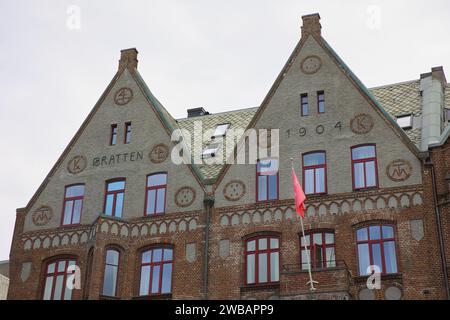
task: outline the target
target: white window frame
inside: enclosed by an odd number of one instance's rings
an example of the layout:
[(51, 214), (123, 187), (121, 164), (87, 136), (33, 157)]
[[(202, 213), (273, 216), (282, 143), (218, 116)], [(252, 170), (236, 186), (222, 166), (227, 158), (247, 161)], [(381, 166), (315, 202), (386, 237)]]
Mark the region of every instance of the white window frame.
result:
[[(408, 114), (406, 115), (397, 116), (396, 118), (397, 124), (403, 129), (408, 129), (413, 127), (413, 115), (411, 114)], [(402, 123), (402, 120), (405, 121), (402, 119), (406, 119), (409, 118), (409, 123)]]

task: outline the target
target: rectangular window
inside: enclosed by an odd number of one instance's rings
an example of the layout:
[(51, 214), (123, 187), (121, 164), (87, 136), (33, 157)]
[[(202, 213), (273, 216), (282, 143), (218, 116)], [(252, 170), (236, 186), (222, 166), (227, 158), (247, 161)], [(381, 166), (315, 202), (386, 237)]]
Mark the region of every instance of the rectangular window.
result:
[(261, 237), (248, 239), (245, 244), (246, 284), (271, 283), (279, 282), (279, 237), (269, 237), (265, 236)]
[(309, 112), (308, 95), (306, 94), (302, 94), (301, 97), (301, 116), (306, 116), (310, 113)]
[(171, 292), (172, 273), (173, 255), (173, 250), (169, 248), (155, 248), (142, 253), (141, 262), (140, 288), (139, 293), (140, 296), (166, 294)]
[(83, 205), (84, 191), (85, 187), (83, 183), (78, 185), (74, 185), (66, 187), (65, 191), (65, 195), (63, 205), (63, 216), (62, 225), (70, 225), (79, 224), (81, 220), (82, 207)]
[(397, 117), (397, 122), (399, 126), (403, 129), (411, 129), (412, 127), (412, 115), (405, 115)]
[(225, 124), (220, 124), (216, 127), (213, 135), (212, 138), (221, 137), (225, 136), (226, 134), (226, 132), (230, 125), (231, 124), (227, 123)]
[(374, 270), (383, 273), (381, 274), (397, 273), (397, 262), (395, 244), (394, 227), (391, 225), (373, 225), (368, 227), (364, 227), (357, 230), (357, 248), (359, 268), (359, 275), (367, 275), (371, 274), (372, 268), (368, 268), (371, 266), (375, 266), (380, 270)]
[(323, 194), (327, 192), (327, 177), (326, 160), (326, 156), (325, 152), (314, 152), (308, 153), (303, 155), (303, 185), (305, 190), (305, 194)]
[(102, 294), (106, 296), (110, 296), (112, 297), (116, 296), (119, 261), (120, 253), (116, 250), (110, 249), (106, 251), (105, 267), (104, 272), (103, 289)]
[(147, 176), (146, 195), (146, 202), (145, 209), (146, 207), (145, 215), (161, 214), (165, 212), (165, 208), (167, 185), (167, 173), (158, 173)]
[(278, 159), (272, 159), (259, 160), (257, 164), (257, 186), (256, 195), (257, 201), (278, 200), (278, 187), (279, 181), (278, 168), (279, 164)]
[(44, 285), (43, 300), (71, 300), (72, 296), (72, 289), (67, 286), (67, 281), (69, 276), (73, 275), (75, 272), (74, 266), (76, 265), (76, 260), (71, 260), (63, 259), (61, 260), (57, 260), (47, 264), (46, 269), (44, 280)]
[(111, 125), (110, 138), (110, 145), (116, 145), (117, 141), (117, 124), (113, 124)]
[(324, 91), (318, 91), (317, 94), (318, 112), (319, 113), (324, 113), (325, 111), (325, 95)]
[(122, 213), (124, 201), (125, 183), (125, 179), (121, 179), (108, 182), (107, 181), (105, 199), (104, 211), (105, 215), (118, 217), (122, 217)]
[(125, 134), (124, 143), (126, 144), (130, 143), (131, 139), (131, 122), (127, 122), (126, 124), (125, 122)]
[(358, 190), (367, 188), (376, 187), (378, 186), (377, 161), (376, 153), (376, 149), (375, 145), (367, 145), (363, 146), (353, 147), (351, 150), (352, 157), (353, 187), (354, 190)]
[[(301, 237), (301, 256), (300, 254), (301, 261), (301, 265), (303, 270), (308, 270), (308, 260), (310, 261), (312, 269), (321, 269), (335, 267), (336, 265), (335, 249), (334, 232), (330, 231), (321, 232), (323, 231), (319, 231), (317, 232), (313, 232)], [(307, 248), (305, 252), (305, 250), (305, 243)]]

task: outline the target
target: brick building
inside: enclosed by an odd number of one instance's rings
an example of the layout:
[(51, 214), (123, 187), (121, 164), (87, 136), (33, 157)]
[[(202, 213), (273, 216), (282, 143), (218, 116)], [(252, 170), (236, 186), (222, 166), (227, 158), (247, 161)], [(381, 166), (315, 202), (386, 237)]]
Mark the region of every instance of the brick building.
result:
[[(137, 70), (137, 50), (122, 50), (118, 71), (93, 109), (26, 207), (18, 209), (10, 258), (10, 299), (448, 299), (448, 263), (445, 257), (450, 257), (450, 208), (449, 120), (450, 90), (441, 66), (415, 80), (368, 90), (322, 37), (319, 14), (304, 16), (300, 40), (264, 100), (259, 107), (212, 114), (201, 108), (190, 109), (186, 119), (174, 119), (150, 91)], [(279, 156), (259, 154), (257, 163), (238, 164), (222, 163), (237, 151), (227, 147), (231, 130), (240, 129), (257, 129), (258, 141), (273, 142), (279, 137)], [(301, 232), (300, 221), (295, 212), (291, 181), (291, 158), (295, 170), (307, 194), (305, 225), (305, 235)], [(366, 282), (373, 264), (381, 271), (381, 289), (367, 289)], [(202, 159), (202, 163), (177, 164), (171, 159), (181, 145), (184, 154)], [(244, 143), (246, 158), (251, 159), (251, 138), (242, 131), (233, 137)], [(311, 258), (312, 276), (317, 282), (316, 291), (310, 292), (307, 257)], [(69, 290), (67, 278), (80, 274), (79, 286)], [(192, 134), (201, 125), (204, 134)]]

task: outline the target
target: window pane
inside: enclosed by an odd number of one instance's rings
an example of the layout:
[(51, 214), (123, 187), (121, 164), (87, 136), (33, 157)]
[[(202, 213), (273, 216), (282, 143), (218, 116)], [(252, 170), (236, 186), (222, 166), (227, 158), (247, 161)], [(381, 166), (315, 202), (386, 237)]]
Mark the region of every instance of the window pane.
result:
[(61, 276), (57, 276), (56, 281), (54, 292), (53, 300), (61, 300), (62, 298), (62, 291), (63, 287), (64, 275), (59, 275)]
[(325, 153), (323, 152), (318, 152), (316, 153), (311, 153), (303, 156), (303, 165), (305, 166), (309, 166), (325, 164)]
[(365, 163), (366, 177), (366, 187), (369, 187), (376, 186), (376, 176), (375, 163), (374, 161), (370, 161)]
[(108, 183), (108, 191), (114, 191), (121, 190), (125, 188), (125, 181), (123, 180), (119, 181), (117, 181)]
[(106, 259), (106, 263), (109, 264), (114, 265), (118, 265), (119, 256), (119, 252), (115, 250), (107, 250)]
[(162, 249), (154, 249), (153, 252), (153, 262), (160, 262), (162, 258)]
[(112, 211), (113, 205), (114, 195), (107, 195), (106, 200), (105, 210), (105, 214), (110, 216), (112, 215)]
[(265, 238), (263, 238), (258, 240), (258, 250), (266, 250), (267, 248), (267, 239)]
[(368, 240), (368, 237), (367, 228), (362, 228), (357, 230), (357, 240), (359, 241), (363, 241)]
[(335, 267), (336, 265), (335, 253), (335, 249), (332, 247), (328, 248), (326, 248), (326, 267)]
[(63, 272), (65, 271), (66, 261), (60, 261), (59, 263), (58, 261), (58, 266), (57, 271), (59, 272)]
[(247, 283), (252, 284), (250, 283), (255, 283), (255, 255), (253, 254), (249, 254), (251, 255), (247, 255)]
[(106, 265), (105, 268), (104, 280), (103, 285), (103, 295), (110, 296), (115, 296), (116, 285), (117, 277), (117, 267), (109, 265)]
[(152, 186), (165, 185), (167, 182), (167, 174), (163, 173), (161, 174), (156, 174), (148, 176), (147, 182), (147, 186), (149, 187)]
[(314, 245), (312, 249), (314, 250), (312, 251), (314, 255), (313, 254), (312, 265), (318, 268), (323, 268), (324, 266), (323, 259), (323, 255), (322, 246), (318, 245)]
[(55, 270), (55, 263), (52, 263), (48, 265), (47, 269), (47, 273), (53, 273)]
[(270, 271), (271, 275), (270, 276), (271, 282), (274, 282), (279, 281), (279, 253), (277, 252), (272, 252), (270, 255)]
[(269, 200), (274, 200), (278, 198), (277, 192), (278, 194), (277, 186), (278, 178), (277, 180), (277, 175), (270, 175), (269, 177), (268, 175), (269, 183)]
[(51, 277), (47, 277), (45, 283), (44, 295), (43, 299), (45, 300), (49, 300), (51, 299), (51, 295), (53, 283), (53, 277), (49, 276)]
[(316, 184), (316, 188), (315, 192), (317, 193), (321, 193), (325, 192), (325, 170), (324, 168), (320, 168), (315, 170), (316, 177), (316, 181), (315, 186)]
[(72, 197), (84, 196), (84, 190), (85, 186), (83, 185), (75, 185), (66, 188), (66, 196), (67, 198)]
[(164, 264), (163, 269), (163, 273), (162, 284), (161, 293), (169, 293), (171, 292), (171, 288), (172, 268), (172, 263), (168, 263), (170, 264)]
[(160, 266), (158, 265), (159, 266), (154, 266), (152, 272), (152, 288), (151, 293), (158, 293), (159, 291), (160, 273)]
[(172, 260), (172, 249), (164, 249), (163, 255), (163, 259), (164, 261), (168, 261)]
[(74, 207), (72, 223), (75, 224), (81, 223), (80, 222), (81, 213), (82, 207), (82, 200), (77, 200), (73, 202), (75, 203), (75, 205)]
[(63, 224), (66, 225), (71, 224), (71, 220), (73, 207), (73, 201), (67, 201), (65, 204), (64, 215), (64, 219)]
[(328, 244), (334, 244), (334, 233), (325, 233), (325, 243)]
[(149, 294), (149, 290), (150, 272), (150, 266), (145, 266), (141, 268), (141, 272), (140, 291), (140, 295), (147, 295)]
[(306, 235), (306, 237), (304, 236), (301, 237), (301, 246), (303, 247), (305, 244), (305, 239), (306, 241), (306, 245), (309, 246), (310, 244), (310, 235)]
[(262, 175), (267, 175), (265, 176), (272, 175), (276, 175), (278, 171), (279, 167), (279, 163), (278, 159), (274, 158), (269, 158), (271, 159), (262, 159), (258, 161), (257, 166), (257, 172), (258, 172)]
[(270, 241), (270, 247), (271, 249), (275, 249), (279, 248), (279, 240), (276, 238), (271, 238)]
[(353, 148), (352, 151), (352, 159), (355, 160), (375, 157), (375, 146), (363, 146), (361, 147)]
[(380, 244), (373, 244), (372, 247), (373, 265), (378, 266), (380, 271), (383, 272), (382, 262), (381, 253), (381, 248)]
[(371, 226), (369, 227), (370, 237), (371, 240), (375, 240), (380, 239), (380, 226), (376, 225), (378, 226)]
[(158, 189), (157, 194), (157, 198), (156, 213), (164, 213), (165, 209), (165, 189)]
[(386, 269), (385, 273), (396, 273), (397, 271), (396, 253), (395, 250), (395, 242), (393, 241), (389, 241), (384, 243), (384, 252)]
[(302, 268), (303, 270), (307, 270), (309, 267), (308, 263), (309, 259), (309, 250), (302, 250), (301, 254), (302, 256)]
[(63, 300), (71, 300), (72, 294), (73, 289), (70, 289), (66, 284), (65, 286), (64, 295)]
[(364, 275), (369, 274), (366, 269), (370, 266), (370, 262), (369, 249), (368, 244), (359, 244), (358, 247), (359, 270), (359, 275)]
[(155, 212), (156, 191), (157, 190), (148, 190), (147, 195), (147, 214), (154, 214)]
[(247, 251), (254, 251), (255, 249), (255, 240), (251, 240), (253, 241), (249, 241), (247, 244)]
[(308, 104), (303, 104), (302, 107), (302, 115), (306, 116), (307, 114), (308, 116), (309, 111)]
[(220, 124), (222, 125), (218, 125), (215, 130), (213, 136), (216, 137), (225, 135), (227, 128), (228, 130), (229, 124)]
[(259, 176), (258, 179), (258, 200), (267, 200), (267, 177), (265, 176)]
[(406, 115), (408, 116), (397, 117), (397, 121), (398, 125), (402, 128), (406, 128), (411, 127), (412, 123), (412, 116), (410, 115)]
[(142, 257), (142, 263), (150, 263), (151, 261), (151, 259), (152, 251), (151, 250), (143, 252)]
[(321, 245), (322, 243), (322, 233), (315, 233), (313, 236), (313, 244)]
[(393, 227), (391, 226), (382, 226), (382, 230), (383, 238), (394, 238), (394, 234)]
[(258, 271), (258, 275), (259, 283), (266, 282), (268, 281), (267, 276), (268, 276), (267, 259), (267, 254), (265, 253), (263, 254), (259, 254), (258, 257), (258, 264), (259, 262)]
[(354, 178), (355, 188), (363, 188), (365, 187), (364, 172), (364, 163), (355, 163), (354, 166)]
[(318, 105), (319, 109), (320, 114), (321, 113), (325, 112), (325, 102), (323, 101), (319, 101)]
[(122, 217), (123, 204), (124, 194), (125, 193), (118, 193), (116, 196), (116, 203), (115, 214), (113, 214), (117, 217)]
[(313, 194), (314, 192), (314, 169), (308, 169), (310, 170), (305, 170), (305, 194)]

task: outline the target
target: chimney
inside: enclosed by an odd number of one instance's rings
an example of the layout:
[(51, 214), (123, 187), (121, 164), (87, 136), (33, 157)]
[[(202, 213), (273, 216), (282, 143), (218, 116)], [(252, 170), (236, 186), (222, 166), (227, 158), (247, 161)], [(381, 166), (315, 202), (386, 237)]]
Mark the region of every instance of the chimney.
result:
[(422, 116), (422, 123), (421, 150), (424, 151), (428, 150), (428, 145), (439, 141), (443, 127), (443, 119), (442, 117), (444, 105), (444, 96), (445, 88), (447, 84), (445, 75), (442, 67), (433, 67), (429, 73), (420, 74), (420, 88), (422, 99), (421, 98)]
[(134, 48), (129, 48), (131, 49), (127, 49), (121, 50), (121, 56), (119, 62), (119, 71), (121, 71), (126, 68), (130, 69), (128, 70), (131, 71), (135, 71), (133, 70), (138, 68), (137, 67), (138, 62), (137, 57), (138, 51)]
[(321, 31), (320, 16), (318, 13), (314, 13), (316, 14), (313, 14), (302, 16), (303, 24), (301, 28), (301, 32), (302, 38), (306, 38), (309, 34), (314, 34), (318, 36), (321, 36)]
[(196, 117), (205, 115), (209, 115), (209, 111), (208, 113), (203, 107), (198, 107), (196, 108), (192, 108), (187, 110), (188, 116), (188, 118)]

